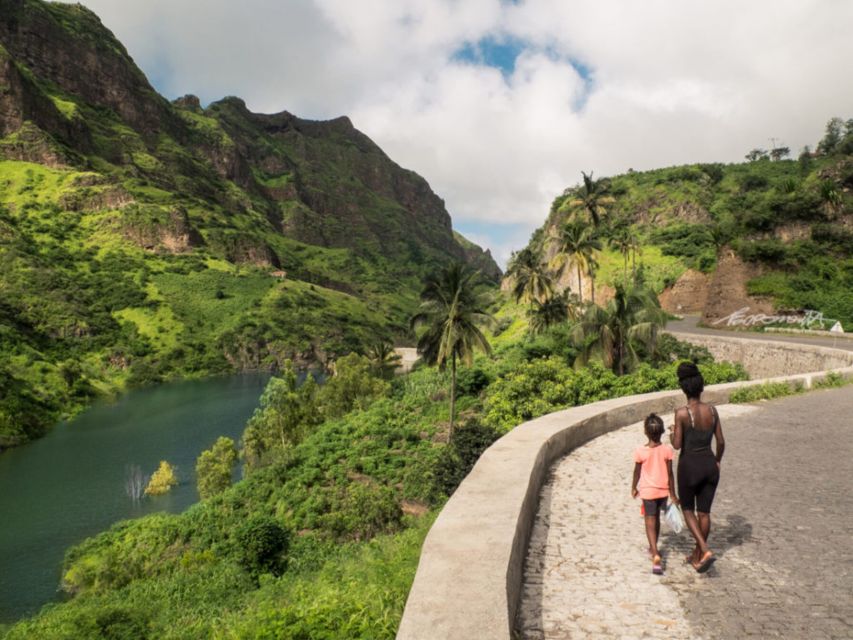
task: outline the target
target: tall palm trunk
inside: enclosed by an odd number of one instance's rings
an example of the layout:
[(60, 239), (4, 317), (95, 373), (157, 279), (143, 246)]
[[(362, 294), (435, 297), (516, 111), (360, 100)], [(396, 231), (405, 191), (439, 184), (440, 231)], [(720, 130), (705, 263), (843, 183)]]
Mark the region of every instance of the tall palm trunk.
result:
[(591, 301), (594, 306), (595, 303), (595, 279), (593, 274), (590, 270), (589, 277), (590, 275), (591, 285)]
[(582, 281), (581, 276), (581, 267), (579, 263), (577, 265), (578, 287), (578, 294), (580, 302), (583, 302)]
[(455, 409), (456, 381), (456, 354), (454, 350), (452, 354), (451, 363), (451, 379), (450, 402), (450, 422), (448, 439), (448, 443), (452, 443), (454, 429)]

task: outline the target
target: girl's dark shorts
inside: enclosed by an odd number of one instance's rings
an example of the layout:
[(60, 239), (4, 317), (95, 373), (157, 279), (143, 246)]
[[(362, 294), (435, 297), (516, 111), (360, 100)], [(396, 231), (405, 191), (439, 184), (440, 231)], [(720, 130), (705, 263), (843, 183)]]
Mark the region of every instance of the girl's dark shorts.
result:
[(714, 455), (683, 455), (679, 460), (677, 472), (678, 491), (682, 509), (686, 511), (694, 511), (702, 513), (710, 513), (712, 504), (719, 480), (719, 472)]
[(667, 502), (667, 497), (650, 500), (643, 499), (644, 516), (654, 516), (665, 511)]

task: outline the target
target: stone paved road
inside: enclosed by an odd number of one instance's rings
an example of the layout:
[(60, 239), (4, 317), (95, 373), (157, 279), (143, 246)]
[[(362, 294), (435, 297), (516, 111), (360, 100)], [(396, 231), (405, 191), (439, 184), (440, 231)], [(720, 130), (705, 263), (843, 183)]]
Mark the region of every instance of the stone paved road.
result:
[(742, 330), (740, 331), (698, 326), (699, 316), (686, 316), (681, 320), (668, 320), (666, 327), (666, 331), (692, 333), (758, 340), (766, 340), (788, 342), (849, 350), (853, 350), (853, 339), (847, 338), (833, 338), (803, 334), (766, 333)]
[(751, 405), (726, 405), (719, 408), (728, 445), (712, 517), (711, 545), (719, 559), (706, 575), (699, 575), (681, 561), (692, 546), (688, 533), (676, 536), (664, 530), (661, 547), (667, 569), (663, 578), (651, 574), (638, 502), (630, 498), (631, 451), (643, 442), (642, 427), (636, 424), (596, 439), (556, 463), (543, 490), (529, 550), (517, 627), (521, 638), (647, 638), (738, 639), (742, 638), (853, 639), (853, 386)]

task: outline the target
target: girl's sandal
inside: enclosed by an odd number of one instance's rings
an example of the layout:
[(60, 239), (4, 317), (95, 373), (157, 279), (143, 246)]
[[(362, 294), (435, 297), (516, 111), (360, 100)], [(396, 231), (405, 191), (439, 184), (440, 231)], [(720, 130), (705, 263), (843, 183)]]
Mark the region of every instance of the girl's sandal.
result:
[(657, 555), (653, 557), (653, 562), (652, 573), (656, 575), (663, 575), (662, 561), (661, 556)]

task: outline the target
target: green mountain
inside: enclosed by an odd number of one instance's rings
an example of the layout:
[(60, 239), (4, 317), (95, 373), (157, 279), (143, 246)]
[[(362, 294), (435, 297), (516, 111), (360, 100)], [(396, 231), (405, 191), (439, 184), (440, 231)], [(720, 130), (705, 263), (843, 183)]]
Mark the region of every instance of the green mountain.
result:
[(84, 6), (31, 0), (0, 0), (0, 370), (0, 449), (37, 436), (60, 415), (85, 405), (92, 396), (162, 379), (231, 370), (275, 369), (286, 359), (320, 365), (379, 338), (403, 338), (424, 274), (438, 265), (454, 258), (475, 264), (493, 282), (502, 275), (490, 255), (455, 234), (443, 202), (419, 175), (399, 167), (345, 117), (323, 122), (301, 119), (289, 113), (253, 114), (239, 98), (226, 98), (205, 108), (191, 95), (170, 103), (153, 89), (119, 41)]
[[(772, 314), (812, 310), (823, 313), (825, 330), (838, 319), (849, 332), (853, 327), (853, 120), (831, 119), (815, 153), (805, 149), (798, 160), (785, 160), (784, 149), (777, 151), (777, 160), (759, 149), (750, 154), (752, 161), (730, 164), (694, 164), (626, 174), (596, 180), (603, 219), (598, 231), (604, 250), (596, 253), (595, 290), (597, 303), (609, 298), (616, 283), (642, 267), (642, 277), (659, 293), (663, 307), (674, 313), (699, 313), (707, 324), (727, 325), (729, 315), (747, 306), (751, 313)], [(547, 263), (556, 251), (550, 238), (565, 221), (574, 216), (590, 221), (582, 204), (586, 187), (582, 183), (557, 197), (543, 226), (534, 233), (528, 248)], [(573, 268), (560, 275), (560, 283), (577, 292), (577, 271)], [(582, 274), (583, 299), (589, 300), (592, 279)], [(504, 280), (504, 289), (510, 289), (512, 278)]]

